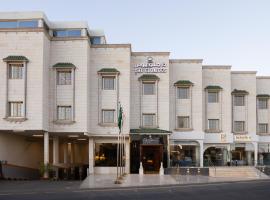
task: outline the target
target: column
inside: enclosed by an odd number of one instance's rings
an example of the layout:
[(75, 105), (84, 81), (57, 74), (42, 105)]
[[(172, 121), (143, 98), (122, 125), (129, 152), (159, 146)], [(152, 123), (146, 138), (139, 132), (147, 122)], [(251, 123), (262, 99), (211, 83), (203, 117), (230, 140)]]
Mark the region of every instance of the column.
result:
[[(44, 165), (45, 169), (46, 169), (48, 164), (49, 164), (49, 134), (48, 132), (44, 132)], [(48, 178), (49, 176), (48, 172), (49, 171), (45, 170), (44, 174), (44, 178)]]
[(196, 166), (200, 166), (200, 146), (196, 146), (195, 149), (196, 147)]
[(125, 166), (125, 171), (128, 175), (130, 172), (130, 146), (129, 139), (130, 138), (126, 137), (126, 141), (124, 142), (126, 142), (125, 149), (125, 158), (126, 156), (125, 163), (126, 161)]
[[(53, 165), (56, 165), (59, 163), (59, 137), (54, 137), (53, 140)], [(55, 177), (57, 180), (59, 176), (58, 173), (58, 168), (56, 166), (54, 167), (55, 173)]]
[(64, 143), (63, 146), (64, 150), (63, 148), (64, 152), (63, 150), (63, 159), (64, 157), (63, 161), (65, 165), (66, 164), (68, 163), (68, 152), (67, 143)]
[(203, 142), (201, 139), (199, 142), (198, 140), (200, 147), (200, 167), (203, 167), (203, 152), (204, 154)]
[(258, 146), (257, 142), (253, 142), (254, 150), (254, 166), (257, 166), (258, 158)]
[(89, 174), (94, 174), (94, 140), (93, 138), (89, 138)]
[(58, 164), (59, 162), (59, 137), (54, 137), (53, 140), (53, 164)]

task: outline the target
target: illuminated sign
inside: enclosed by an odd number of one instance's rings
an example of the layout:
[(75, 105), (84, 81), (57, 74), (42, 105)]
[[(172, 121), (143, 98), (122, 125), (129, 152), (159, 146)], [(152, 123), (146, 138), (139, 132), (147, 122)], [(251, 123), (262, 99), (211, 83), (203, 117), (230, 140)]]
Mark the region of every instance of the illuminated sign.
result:
[(166, 73), (167, 71), (167, 64), (165, 63), (160, 63), (154, 62), (152, 57), (147, 57), (147, 63), (144, 63), (136, 64), (134, 68), (135, 73)]
[(234, 137), (234, 141), (239, 142), (250, 142), (251, 140), (251, 136), (247, 135), (235, 135)]

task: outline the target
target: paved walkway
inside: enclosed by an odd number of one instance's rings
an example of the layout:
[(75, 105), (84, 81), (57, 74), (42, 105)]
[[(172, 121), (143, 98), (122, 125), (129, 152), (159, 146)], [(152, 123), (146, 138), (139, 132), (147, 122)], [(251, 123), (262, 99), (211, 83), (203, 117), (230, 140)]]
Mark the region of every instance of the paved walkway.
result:
[(121, 184), (114, 184), (115, 179), (115, 175), (91, 175), (86, 178), (81, 184), (80, 188), (84, 189), (89, 188), (93, 189), (102, 188), (135, 187), (150, 186), (172, 185), (185, 184), (194, 184), (207, 183), (224, 182), (239, 181), (260, 180), (265, 179), (269, 179), (269, 177), (262, 176), (255, 179), (253, 178), (249, 178), (245, 177), (241, 178), (218, 178), (206, 176), (189, 176), (175, 175), (177, 176), (165, 175), (162, 176), (158, 175), (146, 175), (128, 174), (124, 179)]

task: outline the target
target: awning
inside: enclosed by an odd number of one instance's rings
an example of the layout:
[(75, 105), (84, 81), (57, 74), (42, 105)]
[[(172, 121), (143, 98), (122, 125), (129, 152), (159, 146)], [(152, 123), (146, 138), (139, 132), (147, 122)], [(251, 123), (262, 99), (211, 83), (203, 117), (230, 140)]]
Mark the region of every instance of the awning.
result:
[(16, 55), (11, 55), (3, 59), (4, 62), (13, 62), (11, 61), (20, 62), (28, 62), (29, 61), (28, 58), (24, 57), (26, 56)]

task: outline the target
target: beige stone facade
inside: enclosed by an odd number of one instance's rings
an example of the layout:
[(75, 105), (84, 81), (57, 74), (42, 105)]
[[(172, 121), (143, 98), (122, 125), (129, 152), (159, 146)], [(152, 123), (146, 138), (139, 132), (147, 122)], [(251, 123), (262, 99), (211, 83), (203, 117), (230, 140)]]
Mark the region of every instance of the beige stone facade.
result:
[(216, 165), (248, 165), (267, 164), (270, 160), (269, 148), (270, 142), (270, 134), (269, 130), (270, 116), (269, 97), (270, 99), (270, 77), (257, 77), (254, 71), (232, 71), (230, 66), (217, 65), (213, 66), (203, 65), (202, 59), (170, 59), (170, 52), (132, 52), (130, 44), (107, 44), (103, 31), (91, 30), (85, 22), (50, 22), (42, 12), (0, 13), (0, 117), (0, 160), (21, 167), (38, 168), (40, 163), (51, 163), (58, 166), (79, 165), (86, 165), (89, 173), (116, 173), (115, 154), (119, 130), (117, 123), (120, 105), (123, 109), (124, 119), (122, 132), (125, 136), (125, 153), (126, 173), (138, 173), (141, 162), (145, 171), (158, 171), (161, 163), (167, 168), (178, 166), (208, 166), (210, 161)]

